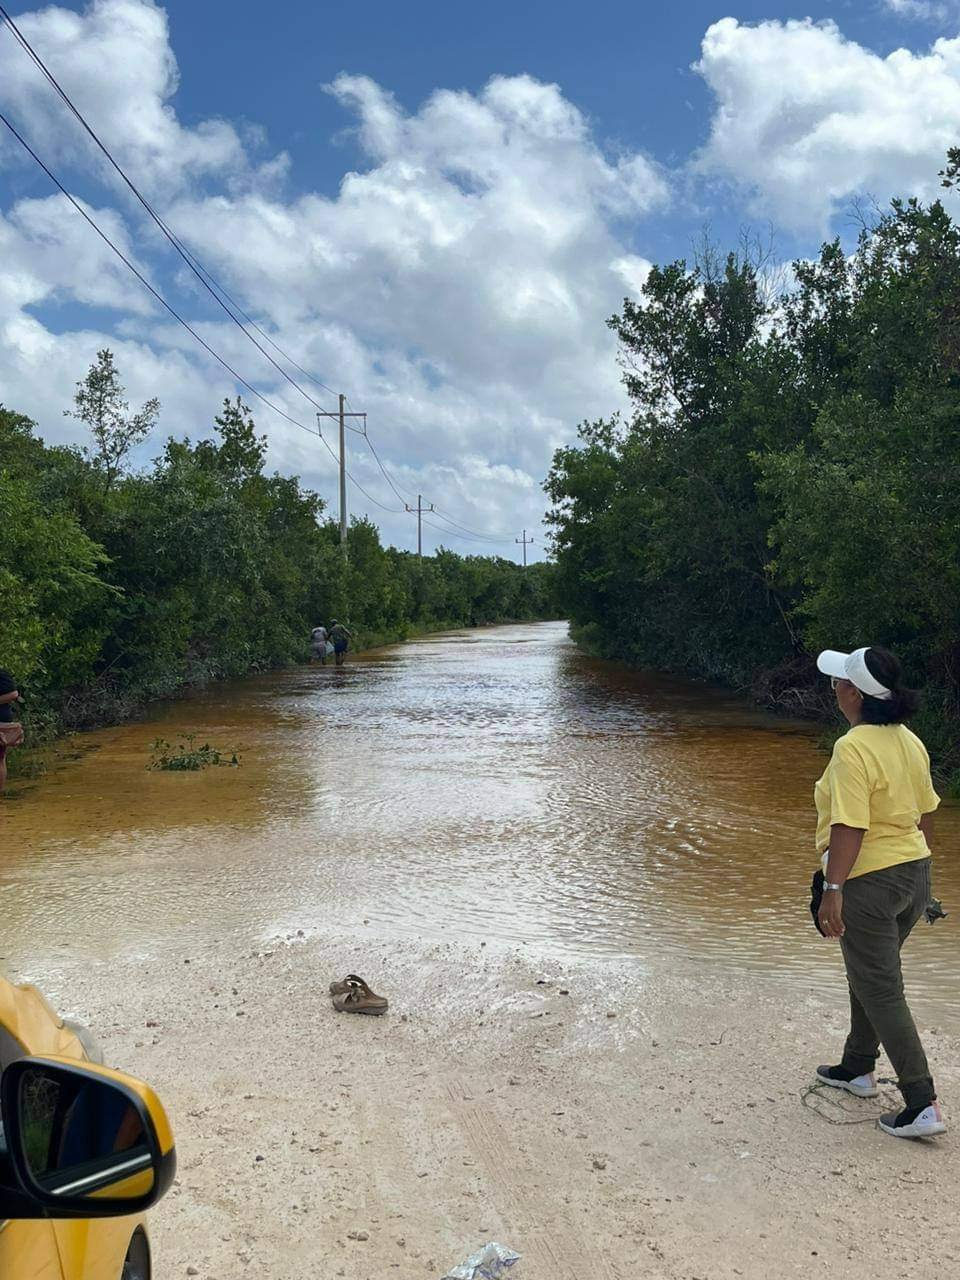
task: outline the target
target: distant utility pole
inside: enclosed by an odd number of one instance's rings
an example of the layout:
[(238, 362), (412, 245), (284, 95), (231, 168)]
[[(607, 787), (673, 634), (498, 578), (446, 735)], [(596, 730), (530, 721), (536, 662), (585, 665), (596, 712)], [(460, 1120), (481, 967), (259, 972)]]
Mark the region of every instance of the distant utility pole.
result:
[(408, 513), (416, 513), (418, 517), (417, 532), (417, 552), (418, 560), (422, 559), (422, 514), (425, 512), (429, 513), (434, 511), (434, 505), (432, 504), (425, 509), (422, 505), (422, 495), (418, 494), (418, 498), (417, 507), (415, 508), (405, 503), (405, 508)]
[(527, 555), (526, 550), (527, 546), (533, 544), (534, 540), (531, 536), (528, 540), (525, 528), (523, 531), (523, 537), (520, 539), (515, 539), (515, 543), (523, 546), (523, 566), (525, 570), (527, 566)]
[(346, 475), (345, 458), (345, 418), (361, 418), (366, 419), (366, 414), (358, 412), (345, 413), (344, 407), (346, 397), (342, 392), (339, 396), (339, 412), (327, 411), (321, 411), (317, 413), (319, 430), (319, 419), (323, 417), (339, 419), (339, 490), (340, 500), (339, 507), (340, 539), (343, 555), (347, 553)]

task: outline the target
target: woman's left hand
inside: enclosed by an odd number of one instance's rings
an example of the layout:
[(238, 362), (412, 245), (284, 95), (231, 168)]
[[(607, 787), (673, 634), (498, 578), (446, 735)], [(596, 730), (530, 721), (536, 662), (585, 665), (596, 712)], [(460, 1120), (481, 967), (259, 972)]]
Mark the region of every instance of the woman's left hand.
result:
[(839, 939), (844, 934), (844, 927), (842, 915), (843, 899), (842, 891), (834, 890), (828, 890), (824, 892), (818, 915), (819, 922), (825, 936), (829, 938)]

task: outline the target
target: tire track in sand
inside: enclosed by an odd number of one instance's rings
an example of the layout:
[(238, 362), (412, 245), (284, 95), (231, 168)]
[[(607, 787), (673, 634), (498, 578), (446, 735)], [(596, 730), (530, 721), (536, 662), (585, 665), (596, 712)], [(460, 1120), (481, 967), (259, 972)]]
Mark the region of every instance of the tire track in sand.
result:
[(536, 1264), (535, 1280), (621, 1280), (601, 1251), (566, 1224), (545, 1229), (542, 1224), (551, 1217), (551, 1206), (536, 1184), (544, 1169), (558, 1170), (564, 1167), (564, 1156), (555, 1143), (543, 1137), (539, 1144), (540, 1168), (534, 1168), (512, 1140), (509, 1126), (500, 1115), (498, 1102), (478, 1103), (464, 1079), (453, 1077), (444, 1083), (446, 1108), (458, 1126), (467, 1145), (482, 1165), (503, 1218), (515, 1226), (523, 1247), (517, 1246), (527, 1264)]

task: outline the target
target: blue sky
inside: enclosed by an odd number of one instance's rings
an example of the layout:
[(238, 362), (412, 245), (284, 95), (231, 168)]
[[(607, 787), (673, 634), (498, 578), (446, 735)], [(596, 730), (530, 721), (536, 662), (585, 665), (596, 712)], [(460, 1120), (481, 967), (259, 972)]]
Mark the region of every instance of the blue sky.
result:
[[(319, 5), (291, 0), (267, 10), (246, 0), (93, 0), (56, 6), (11, 5), (20, 26), (113, 150), (190, 247), (296, 359), (370, 413), (371, 433), (401, 491), (423, 494), (460, 523), (504, 540), (499, 544), (428, 534), (462, 551), (513, 551), (507, 535), (538, 526), (544, 505), (539, 486), (555, 447), (573, 438), (578, 421), (622, 406), (614, 350), (603, 322), (626, 292), (636, 293), (649, 263), (686, 255), (704, 225), (725, 245), (747, 224), (772, 232), (781, 258), (810, 254), (827, 234), (853, 235), (848, 210), (857, 195), (937, 194), (936, 172), (948, 143), (960, 140), (960, 0), (711, 4), (542, 3)], [(158, 394), (164, 405), (161, 434), (204, 434), (231, 381), (165, 320), (10, 143), (0, 140), (0, 400), (32, 415), (48, 439), (81, 439), (61, 411), (98, 345), (111, 344), (134, 400)], [(308, 425), (313, 409), (291, 391), (178, 271), (174, 259), (102, 168), (5, 32), (0, 32), (0, 105), (159, 287), (244, 374)], [(334, 500), (332, 462), (308, 436), (257, 407), (276, 467), (295, 471)], [(370, 511), (391, 541), (412, 546), (415, 529), (359, 441), (352, 470), (380, 507), (353, 491), (351, 509)]]
[[(960, 32), (960, 24), (932, 14), (922, 21), (896, 13), (881, 0), (812, 0), (798, 6), (777, 0), (729, 5), (686, 1), (671, 5), (603, 0), (573, 4), (492, 0), (481, 6), (416, 0), (400, 5), (377, 0), (361, 6), (306, 3), (302, 0), (278, 4), (266, 22), (262, 7), (248, 1), (204, 0), (202, 4), (174, 0), (166, 5), (183, 80), (177, 106), (186, 121), (220, 114), (266, 127), (272, 146), (291, 154), (291, 189), (336, 192), (345, 168), (364, 163), (361, 152), (351, 144), (349, 115), (321, 89), (343, 71), (368, 76), (391, 90), (409, 112), (439, 87), (479, 92), (492, 75), (527, 74), (558, 85), (591, 121), (598, 135), (611, 148), (641, 149), (669, 168), (680, 165), (708, 139), (712, 93), (694, 69), (704, 31), (719, 18), (732, 15), (744, 23), (803, 17), (836, 22), (845, 36), (883, 55), (901, 46), (922, 47), (939, 34)], [(734, 192), (680, 218), (674, 209), (658, 218), (654, 236), (644, 227), (644, 244), (657, 258), (683, 255), (706, 220), (723, 239), (752, 218)], [(810, 251), (809, 239), (777, 229), (785, 254)]]
[[(960, 21), (904, 17), (879, 0), (807, 0), (799, 6), (779, 0), (755, 0), (729, 5), (687, 0), (668, 5), (611, 0), (558, 4), (540, 0), (490, 0), (482, 6), (413, 0), (401, 5), (378, 0), (362, 5), (313, 4), (300, 0), (278, 4), (265, 22), (262, 6), (245, 1), (205, 0), (200, 4), (174, 0), (166, 5), (183, 80), (177, 107), (186, 120), (222, 114), (234, 120), (247, 119), (268, 129), (272, 147), (290, 152), (292, 189), (335, 192), (345, 168), (362, 163), (362, 156), (350, 142), (348, 114), (321, 89), (343, 71), (368, 76), (391, 90), (409, 112), (439, 87), (479, 92), (492, 75), (527, 74), (558, 85), (591, 121), (598, 135), (611, 148), (642, 149), (668, 167), (680, 165), (708, 139), (712, 97), (704, 79), (693, 70), (705, 30), (720, 17), (733, 16), (743, 23), (803, 17), (836, 21), (844, 36), (884, 55), (901, 46), (923, 47), (938, 35), (960, 33)], [(695, 215), (678, 219), (674, 210), (660, 219), (655, 240), (663, 256), (683, 254), (702, 223)], [(720, 236), (733, 234), (746, 218), (742, 202), (735, 197), (712, 202), (703, 212)], [(809, 250), (809, 242), (779, 230), (786, 252)]]
[(342, 112), (318, 91), (343, 71), (370, 76), (393, 91), (409, 111), (439, 86), (477, 92), (493, 74), (526, 74), (557, 83), (613, 143), (647, 148), (665, 163), (677, 162), (705, 140), (709, 128), (710, 93), (692, 69), (704, 31), (719, 17), (733, 16), (746, 23), (776, 18), (836, 19), (845, 35), (882, 53), (925, 36), (939, 24), (909, 24), (880, 3), (807, 2), (798, 7), (773, 0), (730, 5), (694, 2), (666, 5), (608, 0), (559, 5), (542, 0), (489, 0), (481, 7), (411, 0), (401, 5), (378, 0), (362, 5), (318, 4), (292, 0), (274, 6), (266, 22), (263, 7), (248, 0), (203, 0), (203, 4), (172, 0), (166, 6), (183, 81), (177, 106), (186, 119), (221, 113), (236, 120), (245, 116), (269, 128), (274, 145), (288, 149), (311, 186), (322, 175), (332, 189), (342, 175), (341, 152), (330, 153), (328, 142), (346, 124)]

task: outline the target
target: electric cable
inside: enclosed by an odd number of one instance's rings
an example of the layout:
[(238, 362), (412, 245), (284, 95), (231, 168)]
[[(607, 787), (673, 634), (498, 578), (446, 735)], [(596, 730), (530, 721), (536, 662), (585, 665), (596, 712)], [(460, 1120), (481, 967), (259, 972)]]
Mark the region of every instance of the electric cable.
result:
[[(399, 514), (404, 514), (403, 510), (389, 507), (382, 503), (371, 495), (366, 490), (348, 469), (344, 468), (345, 474), (355, 486), (368, 500), (388, 513)], [(337, 455), (322, 435), (318, 437), (339, 467), (339, 459)]]
[(20, 30), (4, 6), (0, 2), (0, 17), (22, 49), (31, 59), (106, 158), (117, 173), (206, 290), (237, 326), (286, 381), (319, 410), (326, 408), (306, 391), (282, 368), (245, 327), (224, 300), (225, 298), (267, 342), (306, 377), (333, 395), (337, 393), (305, 370), (277, 344), (264, 331), (240, 306), (194, 255), (187, 249), (129, 177)]
[[(67, 189), (5, 115), (0, 111), (0, 121), (20, 144), (73, 207), (111, 250), (127, 267), (160, 305), (228, 372), (235, 381), (268, 407), (292, 425), (319, 439), (338, 466), (339, 459), (322, 434), (301, 423), (275, 404), (233, 368), (155, 288)], [(389, 507), (373, 497), (346, 467), (345, 473), (357, 489), (372, 503), (388, 513), (404, 514), (403, 510)]]
[[(203, 287), (264, 357), (295, 390), (327, 416), (335, 416), (293, 379), (249, 331), (238, 317), (242, 316), (257, 333), (294, 368), (314, 384), (334, 395), (333, 389), (305, 369), (265, 332), (181, 241), (130, 178), (22, 33), (5, 7), (0, 2), (0, 17), (14, 38), (49, 83)], [(289, 423), (313, 435), (313, 431), (277, 406), (232, 367), (149, 282), (72, 195), (26, 141), (6, 116), (0, 113), (0, 120), (71, 204), (160, 304), (245, 389)], [(405, 505), (400, 511), (385, 505), (371, 495), (350, 472), (345, 471), (352, 483), (371, 503), (390, 513), (405, 513), (406, 499), (387, 471), (367, 430), (343, 424), (350, 430), (365, 437), (380, 470), (394, 494)], [(436, 508), (435, 515), (461, 532), (448, 535), (468, 540), (496, 543), (512, 540), (478, 532), (460, 524)], [(340, 460), (319, 431), (317, 435), (338, 466)], [(441, 527), (425, 520), (430, 526), (446, 533)]]
[[(500, 536), (495, 534), (481, 533), (454, 520), (438, 508), (434, 507), (434, 512), (440, 519), (474, 538), (481, 541), (488, 541), (499, 545), (513, 540), (513, 534)], [(406, 505), (407, 498), (412, 496), (401, 491), (388, 472), (374, 444), (368, 426), (363, 434), (382, 474), (398, 499)], [(345, 401), (349, 404), (349, 400), (346, 396)]]
[(376, 462), (393, 492), (402, 503), (406, 504), (406, 499), (390, 476), (381, 460), (379, 455), (371, 439), (367, 430), (363, 434)]
[(514, 535), (505, 535), (483, 533), (465, 526), (454, 520), (443, 512), (441, 509), (435, 507), (434, 514), (438, 516), (443, 520), (466, 533), (470, 534), (479, 539), (499, 543), (513, 540)]
[(433, 523), (432, 521), (422, 518), (422, 523), (448, 536), (454, 537), (463, 540), (487, 543), (491, 541), (495, 541), (503, 544), (515, 541), (512, 538), (503, 540), (495, 539), (478, 538), (472, 535), (454, 532), (455, 531)]
[[(448, 532), (451, 536), (499, 545), (514, 541), (513, 535), (507, 535), (503, 537), (487, 534), (482, 534), (458, 523), (435, 507), (433, 513), (450, 525), (463, 532), (455, 534), (452, 529)], [(385, 467), (373, 443), (368, 430), (363, 434), (384, 477), (397, 497), (406, 507), (406, 498), (394, 482)], [(442, 526), (437, 526), (431, 521), (424, 521), (432, 527), (443, 530)]]
[(68, 201), (165, 310), (228, 372), (235, 381), (286, 421), (313, 436), (317, 434), (315, 430), (298, 421), (274, 403), (233, 368), (154, 287), (59, 180), (4, 114), (0, 111), (0, 120)]

